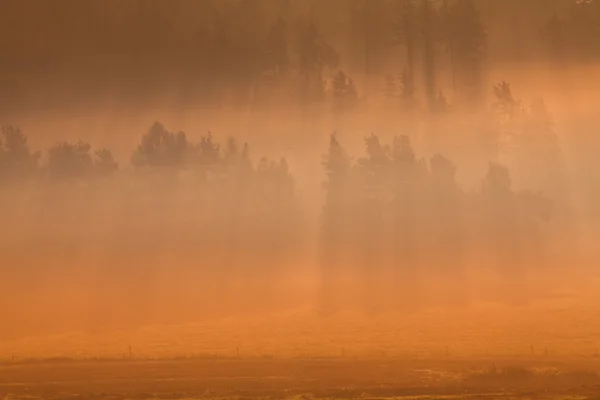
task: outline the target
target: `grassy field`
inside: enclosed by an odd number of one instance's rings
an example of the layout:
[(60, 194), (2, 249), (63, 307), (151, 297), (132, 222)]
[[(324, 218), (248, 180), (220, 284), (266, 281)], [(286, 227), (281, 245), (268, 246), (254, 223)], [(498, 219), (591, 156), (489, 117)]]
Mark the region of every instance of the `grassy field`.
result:
[(65, 358), (81, 359), (98, 358), (120, 359), (131, 354), (135, 357), (155, 359), (210, 356), (223, 358), (271, 356), (277, 358), (344, 357), (373, 358), (405, 357), (414, 358), (457, 358), (461, 359), (499, 357), (519, 358), (532, 356), (545, 357), (593, 358), (600, 355), (600, 294), (592, 287), (587, 289), (582, 287), (576, 297), (562, 294), (517, 304), (482, 302), (466, 305), (447, 305), (382, 314), (368, 318), (359, 313), (346, 313), (330, 317), (320, 317), (312, 308), (298, 309), (282, 312), (209, 319), (197, 323), (151, 325), (130, 329), (99, 328), (93, 331), (74, 331), (0, 341), (0, 360), (19, 361), (32, 359)]
[(349, 312), (322, 318), (310, 307), (281, 312), (212, 319), (196, 323), (151, 325), (130, 329), (104, 329), (68, 332), (0, 341), (0, 399), (122, 399), (269, 398), (319, 399), (323, 398), (486, 399), (600, 399), (600, 376), (596, 373), (600, 360), (600, 296), (595, 283), (546, 296), (535, 296), (523, 302), (477, 302), (467, 305), (440, 305), (372, 316)]
[(0, 368), (0, 395), (6, 399), (193, 399), (197, 398), (242, 399), (256, 398), (287, 399), (354, 398), (457, 399), (594, 399), (600, 395), (600, 378), (589, 366), (568, 364), (558, 361), (521, 360), (521, 366), (515, 366), (507, 360), (439, 360), (389, 359), (355, 360), (341, 359), (306, 359), (288, 360), (266, 359), (218, 359), (156, 360), (52, 361), (3, 364)]

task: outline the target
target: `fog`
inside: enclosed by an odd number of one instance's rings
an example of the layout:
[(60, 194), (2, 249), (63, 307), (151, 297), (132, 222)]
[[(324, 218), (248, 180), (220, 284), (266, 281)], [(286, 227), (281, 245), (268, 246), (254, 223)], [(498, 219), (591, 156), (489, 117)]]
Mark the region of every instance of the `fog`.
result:
[[(3, 1), (4, 30), (17, 29), (21, 34), (0, 41), (5, 57), (0, 84), (0, 290), (1, 340), (66, 332), (108, 332), (262, 316), (266, 322), (297, 311), (317, 326), (350, 311), (368, 325), (375, 317), (399, 322), (437, 309), (453, 309), (431, 320), (461, 320), (454, 314), (494, 301), (510, 308), (534, 303), (566, 292), (574, 296), (595, 282), (600, 218), (599, 125), (600, 47), (590, 38), (599, 31), (600, 9), (598, 2), (508, 2), (502, 7), (483, 1), (315, 1), (155, 2), (116, 1), (105, 7), (62, 0), (49, 16), (40, 1)], [(517, 21), (533, 16), (531, 26)]]

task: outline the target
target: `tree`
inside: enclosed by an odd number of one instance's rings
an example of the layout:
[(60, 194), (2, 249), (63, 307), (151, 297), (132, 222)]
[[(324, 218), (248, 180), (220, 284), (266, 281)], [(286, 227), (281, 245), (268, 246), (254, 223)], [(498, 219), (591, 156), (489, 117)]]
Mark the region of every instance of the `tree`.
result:
[(391, 161), (389, 155), (389, 148), (381, 144), (378, 136), (371, 134), (365, 138), (366, 157), (359, 158), (355, 166), (359, 185), (356, 195), (356, 206), (353, 210), (353, 218), (356, 223), (355, 232), (359, 233), (356, 243), (361, 244), (356, 255), (362, 274), (361, 279), (364, 283), (364, 301), (370, 312), (377, 306), (376, 284), (381, 281), (385, 257), (384, 252), (385, 246), (384, 211), (390, 202), (389, 183)]
[(93, 159), (90, 153), (91, 148), (90, 144), (80, 140), (75, 143), (63, 142), (56, 145), (48, 150), (48, 161), (47, 168), (50, 179), (57, 180), (65, 180), (86, 179), (90, 177), (94, 169)]
[(548, 46), (551, 57), (555, 60), (558, 61), (562, 60), (565, 56), (566, 35), (565, 34), (565, 22), (561, 19), (556, 11), (555, 11), (546, 25), (545, 30), (547, 37)]
[(287, 74), (290, 64), (288, 44), (288, 35), (286, 22), (280, 17), (270, 27), (265, 43), (265, 52), (267, 69), (274, 72), (276, 76), (284, 76)]
[(384, 94), (385, 98), (389, 104), (396, 105), (399, 97), (397, 81), (393, 74), (386, 74), (385, 79)]
[(95, 151), (96, 160), (95, 158), (94, 162), (94, 167), (97, 172), (101, 176), (112, 176), (118, 169), (118, 164), (115, 160), (110, 150), (105, 148)]
[[(467, 243), (466, 238), (467, 230), (465, 226), (465, 198), (464, 194), (457, 185), (455, 177), (457, 169), (456, 165), (441, 154), (435, 154), (430, 161), (431, 178), (430, 183), (430, 203), (431, 211), (429, 216), (431, 227), (431, 246), (437, 250), (430, 257), (438, 271), (449, 275), (444, 278), (457, 277), (457, 272), (461, 267)], [(453, 286), (455, 283), (450, 283), (446, 286)]]
[(352, 79), (346, 75), (343, 71), (339, 71), (332, 80), (332, 89), (334, 101), (334, 109), (339, 112), (345, 113), (355, 108), (357, 104), (357, 93), (356, 88)]
[(571, 7), (569, 18), (569, 48), (571, 54), (584, 61), (597, 60), (600, 55), (600, 46), (596, 38), (600, 35), (600, 2), (589, 0), (577, 0)]
[(420, 31), (422, 40), (423, 56), (423, 72), (425, 87), (425, 94), (429, 108), (431, 110), (435, 109), (436, 83), (435, 71), (436, 53), (435, 49), (437, 40), (439, 35), (438, 28), (438, 14), (431, 1), (432, 0), (421, 0), (419, 13), (420, 27)]
[(402, 290), (414, 296), (418, 295), (419, 278), (420, 268), (424, 260), (422, 248), (424, 236), (424, 227), (423, 214), (427, 212), (427, 204), (424, 192), (428, 177), (427, 165), (417, 159), (410, 140), (407, 136), (395, 136), (391, 148), (391, 182), (390, 186), (391, 194), (390, 209), (392, 258), (395, 268), (397, 290)]
[(0, 135), (0, 180), (19, 180), (30, 176), (37, 170), (40, 152), (31, 153), (29, 147), (27, 138), (18, 127), (14, 127), (10, 126), (3, 126)]
[(457, 0), (449, 9), (446, 15), (447, 20), (446, 27), (446, 36), (455, 75), (464, 94), (464, 99), (472, 106), (480, 99), (480, 93), (482, 78), (482, 63), (487, 46), (487, 34), (479, 13), (472, 0)]
[(325, 201), (321, 217), (319, 249), (322, 275), (321, 300), (322, 312), (330, 312), (335, 305), (336, 296), (338, 296), (336, 282), (338, 273), (347, 258), (344, 244), (348, 243), (347, 239), (349, 223), (351, 195), (351, 160), (337, 138), (337, 134), (333, 133), (329, 139), (329, 148), (323, 159), (322, 164), (327, 178), (324, 184), (325, 192)]
[(510, 269), (514, 270), (519, 268), (521, 249), (521, 243), (519, 227), (518, 205), (515, 194), (512, 190), (512, 184), (509, 169), (495, 163), (490, 163), (487, 174), (482, 183), (481, 198), (483, 215), (481, 219), (483, 232), (480, 237), (484, 239), (484, 244), (491, 262), (503, 269)]
[(417, 107), (416, 92), (416, 87), (415, 83), (414, 76), (410, 71), (410, 69), (405, 69), (400, 76), (399, 83), (399, 93), (401, 104), (408, 111), (412, 110)]
[(310, 21), (303, 21), (299, 26), (296, 42), (296, 51), (298, 59), (297, 66), (301, 78), (300, 85), (300, 99), (303, 104), (322, 99), (324, 89), (324, 85), (322, 73), (325, 67), (334, 68), (339, 64), (339, 56), (331, 46), (323, 38), (319, 32), (314, 22)]
[(457, 190), (455, 178), (457, 168), (455, 164), (440, 154), (435, 154), (430, 161), (431, 169), (432, 183), (436, 189), (447, 191), (452, 191)]
[(395, 24), (395, 29), (398, 42), (404, 46), (406, 51), (406, 58), (408, 69), (408, 73), (412, 76), (414, 76), (416, 56), (416, 52), (419, 35), (419, 29), (417, 15), (416, 4), (415, 0), (402, 0), (400, 4), (400, 11), (399, 16)]
[[(274, 93), (277, 93), (277, 89), (282, 89), (284, 84), (291, 75), (292, 68), (289, 51), (287, 23), (280, 16), (270, 27), (263, 45), (264, 59), (263, 69), (254, 85), (254, 100), (257, 101), (267, 98)], [(265, 91), (267, 96), (262, 96)]]
[(481, 220), (483, 232), (478, 232), (484, 240), (491, 261), (503, 270), (520, 273), (522, 264), (526, 261), (530, 264), (540, 262), (540, 258), (543, 254), (543, 236), (539, 228), (540, 224), (549, 220), (552, 210), (552, 203), (540, 192), (523, 191), (517, 192), (513, 191), (510, 174), (507, 168), (494, 163), (490, 163), (487, 175), (483, 181), (480, 198), (482, 211)]
[(507, 122), (510, 122), (516, 118), (519, 111), (520, 113), (521, 105), (514, 99), (511, 88), (510, 83), (503, 81), (493, 86), (493, 91), (496, 99), (492, 107), (500, 114), (501, 119)]
[(220, 158), (220, 145), (213, 140), (212, 132), (208, 132), (208, 134), (202, 137), (199, 146), (199, 158), (202, 165), (208, 166), (215, 165), (219, 162)]
[(492, 106), (494, 121), (491, 131), (485, 139), (491, 154), (491, 159), (500, 160), (507, 164), (512, 163), (515, 156), (516, 140), (521, 130), (522, 119), (524, 112), (521, 102), (516, 100), (513, 96), (510, 83), (503, 81), (493, 86), (495, 100)]
[[(436, 49), (440, 34), (440, 16), (435, 2), (431, 0), (401, 0), (400, 5), (400, 15), (395, 25), (396, 38), (405, 47), (407, 67), (401, 78), (414, 81), (417, 59), (417, 50), (420, 49), (422, 58), (420, 65), (422, 69), (422, 77), (424, 81), (424, 92), (427, 105), (431, 111), (436, 108), (436, 95), (437, 91), (436, 74)], [(411, 88), (414, 89), (414, 83)]]
[(512, 183), (510, 174), (507, 168), (495, 163), (489, 163), (487, 174), (483, 181), (482, 192), (485, 196), (489, 196), (494, 199), (500, 199), (511, 195), (511, 189)]
[(173, 133), (168, 131), (161, 123), (156, 122), (142, 138), (140, 144), (132, 156), (132, 161), (135, 167), (141, 167), (145, 166), (154, 167), (180, 167), (188, 163), (194, 159), (195, 149), (188, 141), (184, 132)]

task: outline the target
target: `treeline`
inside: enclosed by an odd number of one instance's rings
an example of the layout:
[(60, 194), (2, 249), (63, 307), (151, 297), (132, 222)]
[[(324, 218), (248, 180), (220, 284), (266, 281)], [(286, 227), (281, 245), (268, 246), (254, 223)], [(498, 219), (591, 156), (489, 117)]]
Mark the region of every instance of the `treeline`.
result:
[[(173, 132), (156, 122), (141, 138), (128, 163), (118, 164), (109, 149), (94, 149), (84, 141), (58, 143), (43, 154), (31, 150), (21, 129), (5, 125), (0, 134), (0, 186), (7, 229), (2, 231), (6, 259), (5, 272), (41, 262), (53, 267), (35, 269), (37, 274), (56, 276), (56, 270), (89, 268), (103, 279), (115, 280), (127, 290), (135, 287), (151, 296), (153, 285), (176, 281), (178, 296), (216, 298), (252, 284), (262, 295), (282, 287), (277, 284), (286, 274), (314, 261), (316, 242), (326, 307), (332, 304), (337, 293), (358, 290), (366, 296), (365, 304), (373, 305), (407, 291), (419, 289), (420, 279), (433, 276), (459, 279), (470, 270), (510, 277), (546, 264), (559, 225), (548, 224), (569, 206), (560, 195), (565, 193), (560, 150), (547, 110), (540, 101), (527, 108), (514, 98), (507, 83), (496, 84), (492, 123), (485, 139), (495, 147), (488, 169), (475, 189), (465, 191), (456, 181), (457, 165), (440, 153), (427, 160), (416, 156), (408, 136), (396, 136), (387, 144), (374, 134), (365, 137), (365, 155), (353, 159), (333, 133), (323, 159), (325, 200), (319, 218), (319, 234), (309, 231), (303, 204), (286, 160), (251, 159), (249, 146), (231, 138), (219, 144), (209, 132), (193, 143), (184, 132)], [(529, 176), (515, 189), (508, 168), (501, 164), (507, 154), (517, 157), (512, 169)], [(522, 190), (526, 181), (534, 190)], [(235, 296), (229, 299), (242, 305)]]
[(30, 5), (31, 0), (3, 2), (0, 17), (6, 19), (0, 26), (8, 32), (21, 32), (18, 36), (7, 33), (0, 36), (0, 45), (5, 55), (2, 68), (15, 82), (1, 82), (7, 108), (18, 102), (20, 96), (35, 97), (19, 91), (30, 81), (42, 86), (55, 82), (58, 90), (76, 86), (99, 93), (112, 80), (120, 95), (135, 94), (140, 101), (157, 86), (176, 92), (178, 101), (201, 100), (211, 104), (253, 105), (267, 100), (278, 104), (283, 99), (304, 105), (322, 99), (327, 89), (336, 90), (331, 78), (342, 68), (345, 75), (360, 75), (360, 81), (370, 81), (359, 97), (381, 97), (369, 88), (387, 74), (387, 83), (407, 94), (417, 89), (425, 105), (433, 109), (450, 90), (458, 101), (476, 105), (481, 92), (481, 80), (486, 67), (485, 61), (522, 61), (525, 56), (567, 62), (595, 61), (600, 57), (600, 50), (596, 38), (600, 29), (600, 7), (597, 0), (558, 0), (549, 4), (546, 0), (489, 2), (484, 0), (348, 0), (316, 1), (248, 0), (191, 2), (183, 0), (168, 2), (122, 0), (100, 5), (70, 0), (60, 0), (56, 3)]
[[(116, 160), (109, 149), (96, 149), (82, 140), (58, 143), (43, 153), (30, 150), (26, 135), (17, 127), (3, 126), (0, 136), (0, 196), (2, 215), (3, 273), (21, 276), (26, 287), (33, 278), (38, 281), (92, 274), (89, 291), (94, 298), (129, 296), (135, 289), (136, 313), (159, 292), (180, 300), (180, 309), (206, 307), (218, 300), (228, 310), (253, 305), (234, 293), (251, 293), (269, 304), (285, 295), (288, 276), (307, 272), (316, 264), (321, 274), (323, 309), (330, 310), (343, 306), (348, 297), (372, 308), (415, 299), (424, 293), (431, 293), (431, 281), (441, 288), (459, 288), (473, 272), (507, 279), (513, 287), (521, 275), (558, 265), (562, 249), (569, 251), (569, 240), (574, 240), (564, 159), (550, 114), (541, 99), (526, 105), (514, 97), (510, 85), (503, 81), (492, 88), (495, 99), (483, 125), (464, 136), (448, 136), (441, 125), (432, 135), (469, 145), (469, 152), (490, 161), (475, 187), (462, 188), (456, 180), (457, 166), (441, 152), (425, 159), (417, 156), (409, 137), (400, 135), (387, 139), (371, 134), (364, 139), (365, 154), (353, 158), (333, 133), (323, 159), (324, 185), (324, 200), (318, 221), (318, 231), (311, 230), (313, 210), (307, 209), (285, 158), (252, 160), (249, 145), (230, 138), (220, 144), (209, 132), (193, 142), (185, 132), (171, 132), (158, 121), (143, 134), (128, 160)], [(437, 298), (448, 300), (459, 295), (435, 292)]]
[(304, 251), (305, 232), (297, 189), (285, 159), (252, 161), (248, 146), (231, 138), (221, 145), (208, 133), (196, 143), (190, 142), (184, 132), (170, 132), (161, 123), (155, 123), (141, 139), (131, 158), (131, 168), (120, 168), (107, 148), (95, 150), (86, 142), (62, 142), (50, 148), (44, 155), (30, 150), (25, 136), (18, 128), (4, 127), (0, 136), (0, 201), (4, 204), (2, 238), (2, 275), (31, 288), (34, 282), (59, 286), (78, 276), (90, 282), (75, 281), (75, 285), (89, 286), (90, 297), (101, 299), (121, 299), (123, 305), (118, 312), (134, 307), (140, 318), (144, 315), (138, 308), (149, 307), (158, 292), (164, 293), (184, 309), (192, 304), (200, 312), (218, 300), (222, 311), (235, 303), (243, 308), (243, 299), (230, 296), (235, 288), (260, 290), (265, 296), (277, 287), (275, 282), (290, 271)]
[(439, 153), (428, 160), (417, 158), (407, 136), (397, 136), (388, 144), (383, 144), (375, 134), (365, 138), (365, 155), (356, 159), (350, 158), (334, 133), (323, 163), (328, 178), (325, 184), (326, 196), (321, 223), (321, 256), (325, 286), (324, 293), (335, 298), (340, 280), (349, 274), (354, 276), (370, 302), (393, 297), (406, 290), (413, 291), (419, 284), (419, 277), (427, 280), (438, 275), (444, 277), (450, 287), (469, 269), (474, 268), (480, 272), (504, 275), (512, 279), (527, 269), (543, 267), (546, 247), (549, 243), (547, 223), (552, 215), (553, 202), (540, 192), (517, 191), (512, 188), (508, 168), (492, 163), (477, 189), (470, 192), (463, 191), (455, 181), (456, 165)]

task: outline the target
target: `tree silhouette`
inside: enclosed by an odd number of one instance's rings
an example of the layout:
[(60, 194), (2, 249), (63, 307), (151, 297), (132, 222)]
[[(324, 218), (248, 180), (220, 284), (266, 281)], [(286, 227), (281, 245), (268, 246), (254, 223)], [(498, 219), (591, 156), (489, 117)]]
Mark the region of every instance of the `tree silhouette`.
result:
[(10, 126), (3, 126), (0, 135), (0, 181), (13, 180), (19, 180), (30, 176), (36, 171), (40, 154), (39, 152), (31, 153), (29, 147), (27, 138), (18, 127), (14, 127)]
[(436, 81), (435, 72), (436, 52), (435, 48), (439, 35), (439, 16), (431, 0), (422, 0), (419, 4), (419, 11), (420, 31), (422, 39), (423, 55), (423, 70), (425, 94), (429, 108), (434, 110), (436, 101)]
[(395, 24), (395, 29), (397, 38), (400, 44), (404, 45), (406, 52), (406, 57), (408, 68), (408, 74), (414, 76), (416, 57), (416, 53), (419, 37), (419, 28), (417, 16), (416, 3), (414, 0), (403, 0), (400, 4), (400, 13), (398, 19)]
[(132, 161), (135, 167), (141, 167), (145, 166), (154, 167), (171, 167), (182, 166), (194, 159), (194, 147), (188, 142), (184, 132), (173, 133), (168, 131), (161, 123), (156, 122), (142, 138), (140, 144), (132, 156)]
[(397, 280), (404, 279), (406, 271), (410, 274), (418, 270), (419, 264), (422, 260), (422, 255), (420, 250), (421, 242), (421, 236), (418, 228), (423, 227), (422, 220), (422, 209), (425, 205), (422, 191), (427, 180), (427, 170), (423, 163), (417, 160), (409, 138), (405, 136), (398, 136), (393, 139), (391, 150), (391, 159), (393, 175), (392, 182), (392, 213), (394, 244), (394, 258), (398, 272)]
[[(422, 61), (420, 65), (422, 69), (422, 75), (424, 82), (425, 99), (430, 110), (435, 110), (437, 89), (436, 76), (436, 49), (440, 36), (440, 17), (438, 7), (432, 0), (417, 1), (413, 0), (403, 0), (400, 4), (400, 15), (395, 24), (395, 30), (398, 41), (405, 47), (407, 67), (400, 77), (405, 88), (404, 92), (408, 98), (413, 98), (415, 89), (414, 81), (417, 62), (417, 50), (421, 49)], [(412, 109), (412, 101), (406, 101), (402, 103), (410, 104)]]
[(600, 33), (600, 3), (596, 1), (581, 0), (583, 1), (576, 1), (572, 6), (569, 18), (569, 33), (570, 49), (573, 55), (580, 60), (596, 60), (600, 55), (600, 46), (596, 39)]
[(363, 275), (361, 280), (364, 282), (363, 293), (365, 304), (370, 311), (374, 311), (377, 304), (376, 288), (378, 282), (381, 283), (382, 267), (385, 261), (384, 250), (385, 241), (384, 216), (384, 210), (390, 201), (389, 186), (391, 160), (389, 156), (389, 149), (381, 144), (378, 136), (371, 134), (365, 138), (366, 157), (359, 158), (355, 167), (359, 185), (357, 196), (357, 204), (353, 214), (357, 225), (356, 232), (360, 232), (358, 240), (361, 247), (357, 255)]
[(385, 78), (384, 95), (387, 102), (391, 105), (397, 105), (397, 103), (399, 96), (397, 80), (392, 74), (386, 74)]
[(118, 164), (115, 160), (110, 150), (105, 148), (95, 151), (96, 160), (95, 158), (94, 163), (94, 167), (100, 176), (112, 176), (118, 169)]
[(546, 105), (542, 99), (538, 99), (531, 103), (529, 110), (523, 115), (522, 131), (519, 137), (519, 162), (520, 168), (526, 175), (524, 180), (528, 186), (535, 187), (553, 195), (556, 200), (563, 200), (567, 190), (565, 175), (566, 166), (558, 137), (555, 132), (553, 122)]
[(385, 80), (385, 89), (384, 94), (389, 104), (394, 106), (394, 108), (399, 105), (403, 110), (408, 112), (414, 110), (418, 105), (416, 97), (416, 87), (414, 78), (406, 67), (397, 78), (390, 74), (386, 75)]
[(350, 214), (351, 188), (351, 160), (337, 138), (336, 132), (329, 137), (329, 148), (323, 159), (322, 164), (327, 178), (324, 184), (325, 192), (325, 201), (321, 218), (320, 233), (320, 253), (322, 277), (321, 298), (322, 312), (331, 312), (335, 305), (337, 294), (336, 279), (341, 267), (346, 259), (344, 245), (347, 241), (349, 222), (347, 218)]
[(332, 80), (332, 88), (334, 100), (334, 107), (336, 111), (343, 113), (349, 112), (357, 106), (357, 93), (356, 88), (352, 79), (346, 75), (343, 71), (339, 71)]
[(208, 134), (202, 137), (199, 146), (200, 160), (203, 165), (213, 165), (218, 163), (220, 159), (220, 145), (214, 141), (211, 131)]
[(566, 37), (565, 32), (565, 23), (555, 11), (545, 27), (545, 32), (547, 35), (548, 47), (552, 58), (557, 61), (563, 60), (565, 56)]
[(324, 83), (322, 74), (325, 67), (334, 68), (338, 65), (339, 57), (335, 51), (323, 38), (319, 32), (314, 22), (310, 21), (305, 21), (300, 23), (296, 39), (297, 67), (301, 78), (300, 85), (300, 100), (303, 104), (322, 99), (324, 88)]
[(86, 179), (90, 177), (94, 170), (94, 165), (91, 153), (90, 155), (91, 145), (79, 139), (76, 143), (62, 142), (49, 149), (48, 156), (47, 170), (50, 179), (57, 180), (63, 180)]
[(416, 93), (416, 87), (414, 77), (409, 69), (405, 69), (400, 76), (400, 82), (399, 87), (401, 104), (405, 109), (409, 111), (413, 109), (417, 106)]
[(473, 104), (480, 99), (480, 94), (482, 75), (482, 63), (487, 47), (487, 35), (477, 8), (472, 0), (457, 0), (449, 9), (446, 15), (447, 20), (446, 27), (446, 37), (453, 65), (455, 75), (461, 88), (465, 95), (465, 100)]
[(486, 240), (486, 245), (489, 258), (501, 268), (514, 271), (519, 269), (522, 253), (518, 214), (518, 205), (515, 194), (512, 190), (512, 184), (508, 168), (490, 162), (487, 174), (483, 181), (481, 195), (484, 215), (482, 220), (483, 226), (483, 236)]
[(484, 215), (483, 220), (488, 249), (493, 260), (506, 271), (521, 272), (521, 268), (526, 261), (539, 264), (543, 253), (543, 235), (540, 229), (540, 224), (548, 221), (552, 212), (552, 203), (543, 195), (539, 192), (523, 191), (516, 193), (511, 189), (511, 179), (507, 168), (491, 163), (486, 177), (483, 182), (481, 194), (484, 208)]
[(267, 69), (273, 71), (276, 76), (285, 76), (289, 70), (290, 64), (288, 40), (288, 31), (286, 23), (280, 16), (270, 27), (265, 43), (266, 63)]
[(466, 237), (467, 233), (466, 222), (465, 196), (458, 186), (455, 179), (457, 167), (449, 160), (440, 154), (435, 154), (430, 161), (431, 179), (431, 199), (432, 203), (430, 216), (431, 230), (431, 246), (437, 250), (432, 256), (434, 265), (438, 271), (445, 271), (456, 276), (456, 272), (462, 265), (467, 242)]

